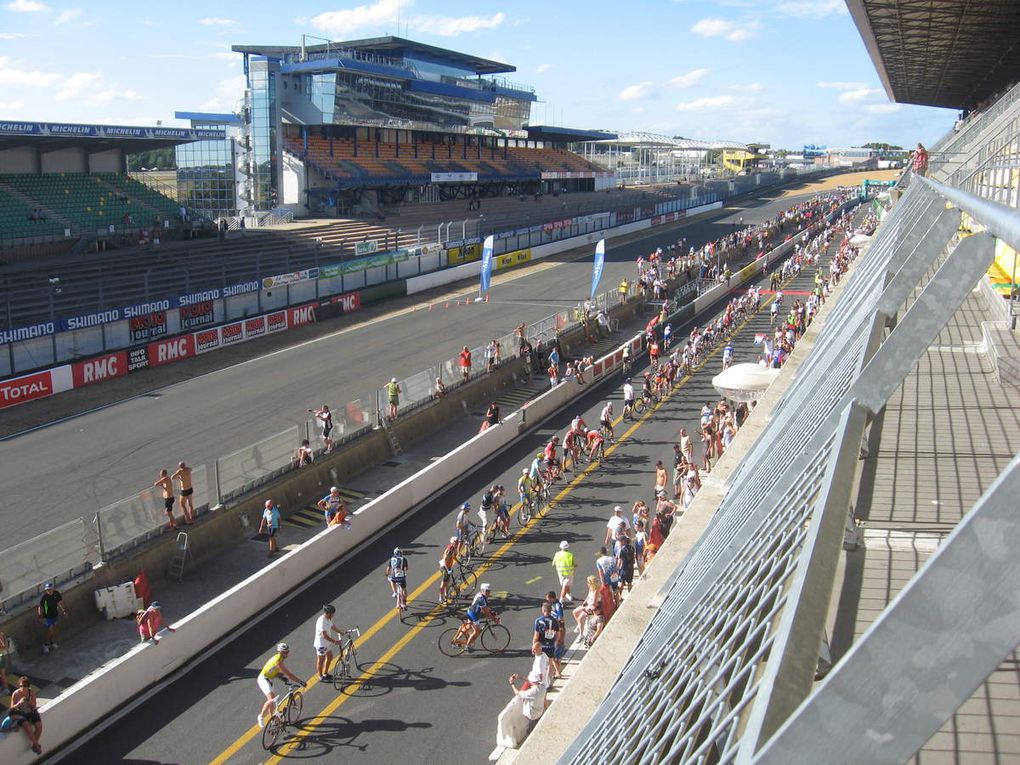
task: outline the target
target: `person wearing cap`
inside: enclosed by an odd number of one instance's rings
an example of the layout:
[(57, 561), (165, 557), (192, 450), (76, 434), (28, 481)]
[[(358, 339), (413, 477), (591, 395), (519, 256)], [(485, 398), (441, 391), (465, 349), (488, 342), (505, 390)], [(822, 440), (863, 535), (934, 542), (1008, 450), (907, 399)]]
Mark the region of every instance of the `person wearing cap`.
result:
[(396, 378), (394, 377), (385, 385), (388, 403), (388, 420), (396, 420), (399, 407), (399, 395), (400, 389)]
[(564, 540), (559, 543), (559, 550), (554, 556), (552, 564), (557, 573), (561, 587), (560, 600), (568, 602), (572, 601), (571, 589), (576, 568), (576, 560), (574, 555), (569, 549), (569, 542)]
[(345, 503), (339, 492), (339, 488), (335, 486), (330, 488), (330, 492), (317, 503), (318, 507), (323, 510), (326, 523), (327, 526), (340, 525), (350, 528), (351, 524), (347, 519), (348, 511)]
[(55, 589), (52, 582), (47, 582), (44, 586), (44, 592), (37, 607), (37, 614), (44, 624), (46, 630), (46, 634), (42, 649), (43, 653), (47, 653), (51, 650), (58, 647), (55, 641), (56, 627), (61, 615), (66, 617), (68, 613), (63, 605), (61, 593)]
[(331, 604), (324, 604), (322, 613), (316, 621), (313, 645), (316, 655), (316, 665), (318, 678), (322, 681), (330, 681), (329, 668), (333, 658), (332, 645), (340, 645), (339, 632), (334, 622), (335, 607)]
[[(156, 646), (159, 642), (158, 633), (163, 626), (163, 622), (160, 602), (153, 600), (147, 609), (139, 610), (136, 615), (136, 620), (140, 637), (143, 643), (149, 640)], [(173, 628), (167, 625), (167, 630), (172, 633), (177, 631)]]
[(445, 602), (448, 587), (451, 580), (453, 567), (457, 559), (459, 547), (459, 541), (457, 536), (452, 536), (442, 552), (439, 562), (439, 566), (441, 577), (439, 592), (441, 602)]
[(616, 505), (613, 510), (613, 514), (607, 522), (606, 526), (607, 530), (605, 536), (604, 545), (610, 545), (621, 535), (627, 532), (629, 528), (629, 524), (627, 520), (623, 515), (623, 509), (621, 505)]
[(491, 584), (483, 583), (474, 597), (466, 613), (466, 620), (464, 624), (467, 630), (468, 635), (465, 645), (466, 649), (470, 651), (474, 642), (483, 631), (478, 622), (484, 619), (499, 624), (499, 618), (495, 611), (488, 605), (491, 592)]
[(472, 357), (468, 346), (465, 345), (459, 355), (459, 364), (463, 380), (465, 383), (470, 379), (472, 364)]
[(544, 710), (546, 691), (541, 675), (537, 672), (533, 671), (528, 674), (527, 679), (519, 688), (515, 685), (520, 675), (512, 674), (509, 679), (509, 683), (516, 697), (523, 701), (523, 714), (530, 722), (529, 731), (541, 716)]
[(259, 529), (259, 534), (266, 534), (268, 537), (268, 554), (270, 557), (279, 551), (277, 537), (280, 527), (281, 514), (279, 508), (274, 504), (272, 500), (266, 500), (264, 506), (264, 510)]

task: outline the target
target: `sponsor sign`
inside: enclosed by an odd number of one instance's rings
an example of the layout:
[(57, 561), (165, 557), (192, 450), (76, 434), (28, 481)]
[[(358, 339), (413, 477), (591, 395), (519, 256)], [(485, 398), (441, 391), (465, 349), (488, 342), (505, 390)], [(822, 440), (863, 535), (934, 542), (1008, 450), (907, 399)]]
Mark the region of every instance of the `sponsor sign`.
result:
[[(301, 306), (293, 307), (288, 309), (288, 326), (292, 328), (315, 322), (315, 304), (307, 304)], [(358, 293), (351, 293), (356, 295)]]
[(220, 328), (213, 327), (194, 333), (194, 344), (196, 353), (201, 354), (220, 347)]
[(214, 309), (214, 300), (210, 299), (182, 305), (179, 309), (180, 324), (182, 330), (190, 330), (211, 323), (215, 320)]
[(166, 335), (168, 331), (167, 320), (167, 313), (164, 309), (151, 313), (138, 315), (129, 319), (129, 335), (132, 343), (138, 343)]
[(265, 330), (268, 333), (286, 330), (288, 327), (287, 319), (288, 311), (280, 311), (275, 313), (270, 314), (266, 317)]
[(67, 136), (90, 138), (120, 138), (163, 139), (167, 138), (193, 140), (203, 139), (220, 140), (224, 139), (226, 134), (223, 130), (152, 127), (121, 126), (113, 125), (93, 125), (12, 121), (0, 121), (0, 134), (9, 135)]
[(244, 320), (244, 338), (248, 339), (260, 336), (266, 334), (266, 320), (264, 316), (260, 316)]
[(264, 278), (262, 282), (262, 288), (269, 289), (319, 278), (319, 268), (312, 268), (290, 273), (282, 274)]
[(120, 351), (84, 361), (74, 362), (71, 366), (73, 386), (77, 388), (111, 379), (125, 375), (129, 371), (128, 364), (128, 352)]
[(148, 356), (148, 347), (141, 347), (132, 349), (127, 352), (128, 360), (128, 372), (135, 372), (149, 367)]
[(360, 292), (353, 292), (351, 293), (345, 293), (341, 295), (334, 296), (330, 299), (330, 303), (335, 304), (340, 304), (344, 313), (352, 312), (360, 309)]
[(45, 322), (15, 329), (4, 330), (0, 330), (0, 344), (4, 344), (28, 340), (40, 337), (48, 336), (54, 334), (56, 330), (55, 322)]
[(496, 270), (500, 270), (529, 261), (531, 258), (531, 248), (514, 251), (499, 256), (496, 260), (495, 266)]
[(435, 172), (431, 174), (431, 182), (435, 183), (450, 182), (477, 182), (477, 172)]
[(225, 346), (244, 340), (243, 322), (236, 322), (224, 326), (220, 328), (220, 343)]
[(50, 396), (55, 392), (52, 377), (52, 369), (6, 381), (0, 382), (0, 409), (27, 401)]
[(355, 256), (360, 257), (375, 253), (379, 251), (379, 242), (376, 240), (366, 240), (368, 241), (356, 242), (355, 245)]
[(154, 367), (176, 362), (194, 356), (194, 338), (191, 334), (177, 336), (153, 343), (148, 344), (149, 364)]

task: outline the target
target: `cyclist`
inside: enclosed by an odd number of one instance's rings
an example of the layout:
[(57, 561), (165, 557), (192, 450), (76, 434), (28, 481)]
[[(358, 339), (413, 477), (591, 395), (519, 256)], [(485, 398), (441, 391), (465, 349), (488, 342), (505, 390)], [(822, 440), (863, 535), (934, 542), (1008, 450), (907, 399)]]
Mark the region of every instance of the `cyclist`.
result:
[(630, 376), (625, 381), (623, 388), (623, 399), (624, 403), (623, 416), (625, 420), (632, 419), (635, 396), (634, 388)]
[(646, 371), (643, 378), (642, 395), (643, 400), (646, 407), (649, 407), (652, 403), (654, 399), (654, 393), (651, 372)]
[(483, 583), (474, 597), (466, 613), (467, 620), (464, 625), (467, 629), (468, 637), (465, 646), (470, 652), (473, 643), (482, 632), (482, 628), (478, 626), (478, 621), (482, 619), (490, 619), (495, 623), (499, 623), (498, 615), (488, 606), (488, 599), (491, 593), (491, 585)]
[(722, 365), (723, 370), (727, 370), (732, 363), (734, 350), (731, 342), (727, 342), (723, 352)]
[(316, 622), (313, 644), (316, 654), (316, 661), (317, 673), (319, 680), (328, 681), (332, 679), (328, 673), (333, 657), (333, 653), (330, 644), (339, 645), (338, 632), (333, 620), (336, 609), (332, 604), (325, 604), (323, 608), (323, 613)]
[(587, 433), (586, 437), (588, 449), (588, 456), (589, 462), (593, 462), (597, 453), (600, 459), (604, 458), (604, 437), (597, 431), (592, 430)]
[(582, 417), (579, 415), (572, 419), (571, 428), (576, 432), (580, 434), (587, 432), (588, 428), (586, 423)]
[(521, 477), (518, 482), (519, 501), (523, 505), (530, 505), (534, 482), (529, 468), (523, 468)]
[(545, 456), (545, 451), (536, 453), (536, 457), (531, 463), (529, 475), (532, 482), (532, 491), (536, 493), (541, 491), (543, 486), (542, 471), (542, 466)]
[[(563, 468), (564, 472), (571, 472), (577, 466), (577, 444), (578, 438), (577, 434), (572, 427), (569, 427), (564, 437), (564, 443)], [(569, 460), (569, 468), (568, 465), (568, 458)]]
[(622, 356), (622, 366), (624, 375), (628, 375), (631, 373), (632, 365), (632, 358), (630, 344), (624, 346)]
[(480, 501), (480, 505), (477, 513), (481, 522), (481, 526), (484, 532), (488, 533), (489, 529), (488, 520), (490, 510), (495, 514), (496, 506), (496, 495), (498, 491), (498, 487), (494, 484), (482, 494)]
[(408, 569), (408, 563), (400, 548), (395, 548), (386, 566), (385, 573), (390, 585), (392, 593), (391, 597), (396, 598), (398, 611), (406, 610), (406, 573)]
[(285, 666), (285, 661), (290, 652), (289, 644), (282, 642), (276, 645), (276, 652), (265, 664), (257, 677), (258, 686), (266, 698), (257, 718), (258, 726), (262, 728), (268, 718), (276, 714), (276, 703), (277, 695), (274, 688), (273, 680), (282, 674), (296, 684), (303, 687), (304, 683)]
[(465, 551), (470, 532), (473, 525), (470, 520), (470, 516), (471, 506), (469, 502), (464, 502), (459, 511), (456, 520), (456, 526), (457, 538), (461, 546), (461, 552)]
[(649, 345), (649, 355), (650, 361), (653, 366), (657, 364), (660, 353), (660, 346), (658, 340), (653, 335), (653, 337)]
[(600, 412), (600, 425), (605, 437), (609, 439), (611, 443), (615, 443), (615, 434), (613, 426), (613, 409), (612, 402), (608, 401)]
[(452, 570), (457, 558), (459, 543), (458, 537), (453, 536), (443, 550), (439, 562), (439, 567), (441, 574), (441, 581), (439, 590), (440, 596), (440, 601), (445, 600), (448, 586), (452, 577)]
[(561, 474), (560, 467), (560, 461), (557, 454), (557, 450), (559, 442), (559, 437), (554, 435), (547, 444), (544, 451), (544, 461), (549, 478), (550, 484), (559, 478)]
[(497, 485), (495, 488), (494, 500), (495, 518), (493, 525), (493, 538), (497, 531), (503, 534), (504, 539), (509, 538), (509, 517), (510, 509), (509, 504), (506, 499), (505, 489), (503, 485)]
[(668, 351), (670, 347), (672, 334), (672, 325), (668, 323), (663, 327), (663, 345), (664, 349)]

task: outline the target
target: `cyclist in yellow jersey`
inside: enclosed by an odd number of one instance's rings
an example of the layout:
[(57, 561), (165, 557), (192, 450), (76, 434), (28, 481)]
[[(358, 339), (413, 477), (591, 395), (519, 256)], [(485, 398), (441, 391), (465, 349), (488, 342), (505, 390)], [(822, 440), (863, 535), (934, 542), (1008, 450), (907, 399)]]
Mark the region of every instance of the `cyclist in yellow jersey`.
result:
[(518, 482), (518, 491), (521, 504), (526, 504), (531, 493), (533, 484), (533, 479), (528, 468), (524, 468), (522, 471), (522, 475)]
[(266, 698), (257, 719), (260, 728), (264, 727), (266, 720), (276, 713), (276, 703), (277, 695), (273, 686), (273, 680), (282, 674), (298, 685), (303, 687), (304, 683), (286, 667), (284, 663), (290, 652), (289, 644), (281, 642), (276, 647), (277, 652), (265, 663), (257, 678), (257, 683)]

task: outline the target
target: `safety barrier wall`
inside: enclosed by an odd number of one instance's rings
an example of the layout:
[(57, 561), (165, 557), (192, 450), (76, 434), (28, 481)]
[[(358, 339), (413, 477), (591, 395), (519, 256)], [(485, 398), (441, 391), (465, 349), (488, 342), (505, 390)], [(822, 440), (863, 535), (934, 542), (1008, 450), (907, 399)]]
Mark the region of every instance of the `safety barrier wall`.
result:
[[(523, 433), (522, 409), (507, 415), (502, 424), (486, 430), (357, 510), (350, 529), (335, 527), (324, 530), (296, 550), (276, 560), (173, 625), (178, 631), (161, 642), (159, 647), (141, 645), (71, 687), (41, 709), (45, 719), (47, 748), (53, 750), (72, 741), (123, 705), (156, 684), (248, 620), (270, 608), (302, 582), (326, 568), (407, 513), (481, 465)], [(565, 381), (525, 405), (527, 427), (532, 428), (576, 398), (586, 393), (595, 380), (612, 371), (621, 363), (622, 347), (599, 359), (589, 371), (589, 382)], [(11, 736), (0, 740), (0, 761), (13, 765), (34, 761), (22, 736)], [(640, 335), (626, 341), (636, 350), (640, 348)]]

